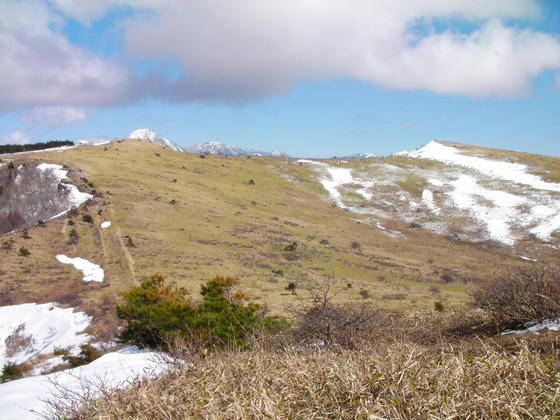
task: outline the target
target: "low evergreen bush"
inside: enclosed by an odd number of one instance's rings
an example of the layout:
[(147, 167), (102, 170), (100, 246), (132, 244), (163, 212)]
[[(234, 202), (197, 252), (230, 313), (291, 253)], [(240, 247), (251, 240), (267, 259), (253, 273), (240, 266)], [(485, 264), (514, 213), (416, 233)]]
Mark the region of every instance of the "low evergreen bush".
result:
[(169, 286), (162, 275), (156, 274), (147, 281), (125, 293), (123, 305), (117, 305), (117, 314), (119, 318), (125, 320), (127, 324), (120, 336), (120, 341), (132, 343), (141, 347), (160, 348), (167, 348), (168, 343), (175, 339), (181, 339), (199, 346), (210, 347), (230, 346), (235, 347), (243, 345), (247, 337), (259, 330), (273, 330), (283, 328), (287, 323), (275, 317), (265, 316), (265, 311), (260, 305), (249, 302), (246, 294), (232, 291), (239, 282), (236, 278), (217, 276), (201, 286), (202, 303), (196, 305), (191, 302), (185, 289)]

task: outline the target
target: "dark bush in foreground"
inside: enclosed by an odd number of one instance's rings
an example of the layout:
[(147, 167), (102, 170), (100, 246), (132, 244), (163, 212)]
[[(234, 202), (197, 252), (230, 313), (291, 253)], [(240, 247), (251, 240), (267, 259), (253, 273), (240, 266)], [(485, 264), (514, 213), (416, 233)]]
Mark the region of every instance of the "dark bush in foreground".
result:
[(475, 306), (485, 311), (498, 330), (505, 328), (514, 327), (529, 321), (541, 321), (548, 318), (555, 318), (560, 316), (560, 268), (533, 265), (525, 267), (518, 267), (505, 271), (479, 289), (472, 293)]
[(240, 282), (235, 278), (218, 276), (201, 286), (203, 302), (197, 306), (188, 299), (186, 290), (182, 288), (174, 288), (167, 284), (163, 276), (156, 274), (149, 280), (124, 294), (125, 303), (116, 307), (118, 317), (128, 322), (120, 337), (121, 341), (133, 343), (142, 347), (167, 347), (167, 343), (175, 339), (181, 339), (197, 346), (213, 347), (218, 346), (241, 346), (247, 337), (257, 330), (274, 330), (282, 327), (286, 324), (278, 318), (265, 316), (262, 306), (252, 303), (246, 303), (248, 297), (242, 293), (234, 293), (233, 289)]

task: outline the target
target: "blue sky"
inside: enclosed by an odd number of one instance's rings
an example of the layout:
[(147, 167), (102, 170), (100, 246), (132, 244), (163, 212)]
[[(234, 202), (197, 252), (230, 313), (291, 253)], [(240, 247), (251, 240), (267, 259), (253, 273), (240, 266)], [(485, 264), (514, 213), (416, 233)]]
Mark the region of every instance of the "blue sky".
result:
[[(13, 54), (0, 59), (0, 125), (0, 143), (65, 139), (122, 137), (137, 128), (153, 128), (176, 143), (186, 145), (212, 140), (265, 150), (281, 150), (295, 156), (323, 157), (361, 152), (384, 154), (415, 148), (433, 139), (439, 139), (560, 156), (560, 3), (553, 1), (509, 0), (487, 6), (458, 1), (456, 6), (442, 6), (435, 0), (420, 2), (400, 1), (414, 10), (378, 6), (376, 1), (350, 0), (342, 7), (332, 0), (309, 0), (309, 7), (299, 8), (289, 0), (281, 10), (265, 11), (250, 0), (240, 1), (236, 10), (226, 10), (215, 0), (200, 4), (170, 0), (169, 10), (154, 0), (85, 2), (29, 0), (9, 1), (0, 5), (4, 16), (11, 14), (11, 20), (0, 20), (0, 46), (6, 45)], [(39, 28), (34, 36), (23, 36), (17, 19), (28, 25), (30, 19)], [(27, 70), (21, 75), (7, 72), (20, 65)], [(18, 63), (18, 51), (24, 51), (30, 56)], [(314, 12), (319, 2), (324, 8)]]

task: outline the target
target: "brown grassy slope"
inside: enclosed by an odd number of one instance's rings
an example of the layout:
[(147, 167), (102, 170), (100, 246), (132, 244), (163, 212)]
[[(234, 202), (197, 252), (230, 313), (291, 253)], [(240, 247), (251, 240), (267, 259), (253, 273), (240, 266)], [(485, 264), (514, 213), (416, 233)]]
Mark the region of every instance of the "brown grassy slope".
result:
[(434, 418), (456, 419), (473, 418), (555, 418), (560, 410), (559, 388), (560, 370), (557, 336), (551, 335), (540, 340), (541, 350), (535, 349), (531, 343), (520, 343), (503, 347), (487, 340), (468, 343), (445, 343), (432, 347), (398, 341), (387, 345), (367, 346), (358, 350), (298, 350), (292, 348), (275, 352), (268, 350), (217, 353), (206, 357), (195, 357), (160, 378), (144, 381), (127, 390), (111, 392), (98, 401), (86, 400), (83, 410), (69, 413), (70, 417), (83, 419), (104, 418), (166, 419), (173, 418), (215, 418), (230, 419), (253, 418), (389, 418), (393, 419)]
[[(26, 258), (17, 256), (17, 250), (25, 240), (14, 234), (17, 244), (12, 251), (1, 251), (2, 286), (15, 303), (51, 300), (60, 293), (78, 293), (87, 308), (106, 312), (119, 292), (159, 271), (178, 285), (187, 287), (196, 299), (200, 283), (218, 274), (237, 275), (242, 281), (242, 287), (258, 300), (278, 313), (294, 297), (284, 289), (289, 281), (296, 281), (300, 288), (315, 281), (334, 276), (333, 290), (341, 300), (361, 300), (360, 289), (367, 289), (373, 301), (380, 307), (405, 310), (432, 307), (434, 301), (455, 302), (464, 300), (470, 278), (483, 279), (499, 268), (520, 262), (508, 250), (488, 244), (475, 245), (451, 240), (420, 229), (411, 229), (397, 220), (387, 222), (387, 228), (402, 230), (404, 238), (393, 238), (374, 226), (356, 222), (352, 214), (331, 205), (310, 169), (283, 158), (258, 158), (209, 156), (203, 159), (196, 155), (174, 152), (147, 141), (129, 140), (96, 147), (81, 147), (63, 152), (17, 155), (18, 159), (57, 162), (74, 169), (74, 179), (80, 186), (79, 175), (87, 177), (104, 196), (96, 198), (74, 218), (80, 239), (77, 245), (67, 245), (69, 227), (65, 217), (47, 222), (47, 228), (30, 228), (31, 239), (25, 243), (33, 254)], [(71, 267), (59, 264), (53, 257), (58, 253), (83, 257), (102, 265), (108, 280), (102, 285), (84, 285), (80, 274)], [(94, 218), (94, 226), (81, 223), (81, 215), (86, 212)], [(298, 242), (297, 252), (286, 252), (283, 247), (294, 241)], [(105, 219), (114, 223), (110, 229), (102, 230), (98, 226)], [(137, 247), (127, 248), (125, 235), (129, 235)], [(272, 269), (283, 269), (284, 276), (273, 275)], [(360, 249), (351, 248), (351, 242), (359, 242)], [(286, 180), (287, 172), (297, 183)]]

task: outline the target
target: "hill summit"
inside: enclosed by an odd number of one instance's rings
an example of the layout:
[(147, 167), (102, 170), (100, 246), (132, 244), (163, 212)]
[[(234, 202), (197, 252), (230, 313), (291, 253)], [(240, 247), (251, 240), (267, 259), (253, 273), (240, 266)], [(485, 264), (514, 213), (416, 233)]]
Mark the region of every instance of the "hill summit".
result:
[(183, 151), (183, 148), (157, 132), (155, 130), (147, 128), (137, 129), (130, 133), (126, 138), (144, 139), (161, 144), (170, 149), (176, 151)]

